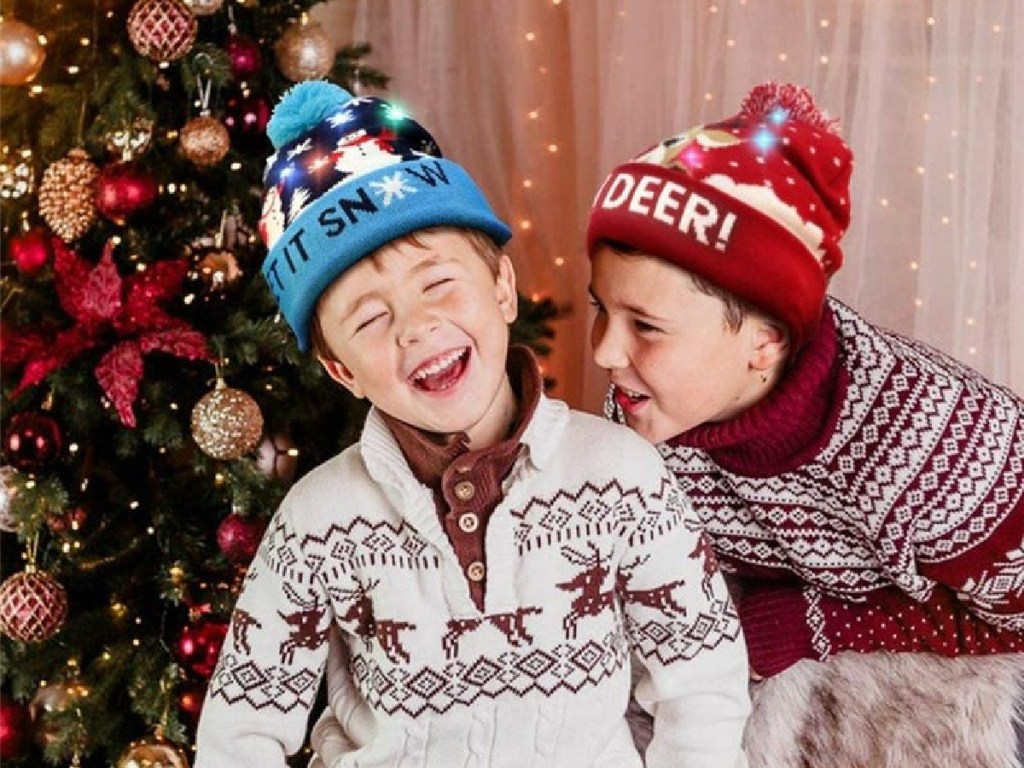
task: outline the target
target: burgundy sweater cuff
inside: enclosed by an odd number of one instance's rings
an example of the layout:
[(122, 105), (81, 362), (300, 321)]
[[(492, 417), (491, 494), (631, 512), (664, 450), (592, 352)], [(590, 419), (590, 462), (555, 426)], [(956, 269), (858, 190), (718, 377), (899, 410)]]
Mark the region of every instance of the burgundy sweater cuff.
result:
[(816, 656), (812, 646), (812, 637), (807, 618), (808, 605), (800, 587), (791, 585), (771, 585), (746, 586), (739, 608), (740, 619), (746, 639), (751, 667), (755, 673), (763, 677), (776, 675), (802, 659)]

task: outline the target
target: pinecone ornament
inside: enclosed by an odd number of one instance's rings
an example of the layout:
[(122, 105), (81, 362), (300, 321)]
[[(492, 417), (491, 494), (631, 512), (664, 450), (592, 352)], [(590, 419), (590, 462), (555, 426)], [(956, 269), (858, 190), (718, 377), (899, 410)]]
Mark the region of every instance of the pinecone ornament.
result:
[(96, 220), (97, 212), (95, 197), (100, 170), (89, 159), (87, 153), (81, 149), (72, 149), (65, 158), (52, 164), (45, 170), (39, 189), (39, 209), (41, 215), (51, 229), (66, 242), (73, 242), (87, 232)]

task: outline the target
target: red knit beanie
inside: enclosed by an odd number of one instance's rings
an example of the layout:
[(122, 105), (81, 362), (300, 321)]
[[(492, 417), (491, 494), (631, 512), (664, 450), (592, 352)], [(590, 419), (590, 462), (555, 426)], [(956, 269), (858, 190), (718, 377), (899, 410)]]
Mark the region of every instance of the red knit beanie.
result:
[(813, 336), (819, 322), (828, 279), (842, 264), (843, 256), (838, 244), (850, 221), (849, 185), (853, 155), (836, 130), (836, 121), (820, 113), (807, 89), (787, 84), (766, 83), (752, 88), (738, 114), (721, 122), (699, 126), (665, 140), (611, 172), (597, 193), (590, 215), (586, 247), (591, 258), (602, 239), (616, 241), (664, 259), (738, 296), (788, 326), (794, 352)]

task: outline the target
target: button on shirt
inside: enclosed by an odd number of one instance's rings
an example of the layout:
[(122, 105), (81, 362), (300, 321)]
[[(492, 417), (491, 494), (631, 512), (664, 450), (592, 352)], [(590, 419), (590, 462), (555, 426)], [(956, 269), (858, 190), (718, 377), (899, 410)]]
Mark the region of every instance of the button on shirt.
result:
[(508, 438), (491, 446), (472, 451), (468, 447), (468, 436), (464, 433), (454, 436), (446, 445), (436, 442), (437, 436), (412, 427), (387, 415), (382, 414), (417, 479), (432, 489), (440, 520), (466, 576), (471, 596), (479, 610), (483, 611), (486, 582), (486, 554), (484, 550), (485, 533), (490, 514), (502, 498), (501, 483), (512, 467), (519, 450), (521, 437), (532, 417), (542, 389), (542, 381), (536, 359), (528, 348), (517, 345), (510, 348), (507, 370), (518, 404), (517, 413)]

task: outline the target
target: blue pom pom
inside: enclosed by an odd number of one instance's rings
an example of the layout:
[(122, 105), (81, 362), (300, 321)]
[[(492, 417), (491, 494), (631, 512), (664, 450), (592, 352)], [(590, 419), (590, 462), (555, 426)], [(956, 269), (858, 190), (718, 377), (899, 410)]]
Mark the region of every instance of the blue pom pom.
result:
[(346, 90), (335, 84), (320, 80), (301, 82), (288, 90), (282, 97), (274, 109), (266, 129), (267, 134), (276, 149), (298, 137), (313, 128), (316, 124), (337, 111), (343, 105), (353, 98)]

